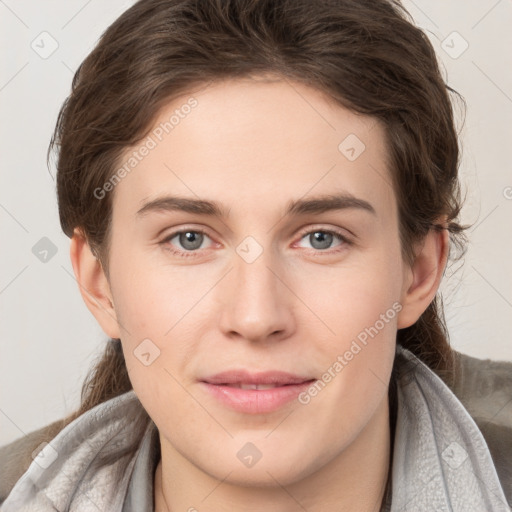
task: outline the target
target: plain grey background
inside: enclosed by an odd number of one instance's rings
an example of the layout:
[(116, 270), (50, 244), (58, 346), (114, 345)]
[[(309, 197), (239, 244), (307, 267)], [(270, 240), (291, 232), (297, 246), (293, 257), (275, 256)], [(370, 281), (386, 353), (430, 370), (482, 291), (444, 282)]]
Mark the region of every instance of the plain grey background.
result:
[[(0, 317), (0, 445), (64, 416), (78, 405), (80, 388), (87, 371), (107, 339), (83, 303), (73, 273), (69, 257), (69, 240), (61, 232), (58, 218), (54, 179), (55, 169), (46, 167), (46, 151), (60, 106), (69, 92), (74, 71), (94, 46), (99, 36), (116, 17), (135, 2), (114, 0), (59, 0), (0, 0), (0, 43), (3, 50), (0, 66), (1, 152), (0, 226), (1, 230)], [(461, 181), (468, 194), (461, 221), (476, 224), (469, 232), (470, 244), (462, 267), (449, 268), (441, 287), (452, 344), (457, 350), (481, 358), (512, 360), (512, 177), (510, 161), (512, 110), (512, 3), (507, 0), (406, 0), (404, 4), (420, 27), (426, 31), (436, 50), (448, 83), (465, 97), (468, 107), (466, 121), (461, 137), (463, 146)]]

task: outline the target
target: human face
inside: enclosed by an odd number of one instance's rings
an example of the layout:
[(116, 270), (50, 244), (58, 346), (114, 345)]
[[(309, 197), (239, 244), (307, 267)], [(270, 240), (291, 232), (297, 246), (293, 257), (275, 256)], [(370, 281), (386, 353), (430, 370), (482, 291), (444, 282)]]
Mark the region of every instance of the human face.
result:
[[(215, 83), (196, 93), (173, 100), (160, 113), (150, 133), (156, 145), (146, 142), (125, 152), (123, 163), (136, 151), (141, 159), (114, 189), (112, 234), (109, 258), (110, 284), (125, 357), (135, 392), (160, 431), (163, 455), (188, 462), (215, 478), (247, 484), (269, 484), (269, 474), (283, 485), (300, 480), (362, 445), (364, 436), (387, 423), (387, 389), (394, 356), (398, 313), (404, 288), (404, 268), (401, 256), (396, 201), (392, 187), (382, 126), (367, 116), (358, 115), (330, 101), (318, 91), (298, 83), (283, 81), (233, 80)], [(203, 382), (214, 375), (231, 370), (245, 370), (251, 374), (273, 371), (286, 372), (314, 382), (291, 389), (234, 391)], [(167, 196), (217, 202), (224, 216), (168, 208), (147, 206)], [(286, 213), (290, 203), (330, 195), (357, 198), (342, 208), (321, 211), (305, 208)], [(171, 130), (166, 123), (177, 109), (180, 114)], [(194, 108), (182, 107), (194, 96)], [(284, 400), (285, 390), (290, 392), (293, 399)]]

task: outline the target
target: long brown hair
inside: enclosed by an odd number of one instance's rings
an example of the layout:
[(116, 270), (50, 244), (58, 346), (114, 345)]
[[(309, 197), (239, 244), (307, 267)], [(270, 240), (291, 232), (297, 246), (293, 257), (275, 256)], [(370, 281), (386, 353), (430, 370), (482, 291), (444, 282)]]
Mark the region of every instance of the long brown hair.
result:
[[(58, 148), (57, 183), (60, 220), (64, 232), (71, 238), (74, 228), (81, 229), (108, 276), (109, 241), (113, 191), (100, 200), (93, 192), (104, 185), (118, 168), (121, 153), (147, 135), (159, 110), (173, 98), (217, 80), (271, 74), (302, 83), (323, 91), (344, 107), (380, 120), (385, 127), (394, 189), (398, 204), (400, 237), (404, 261), (413, 263), (413, 246), (432, 229), (444, 229), (435, 222), (445, 214), (450, 235), (450, 260), (460, 259), (465, 251), (465, 228), (457, 222), (462, 203), (458, 181), (459, 149), (451, 95), (465, 101), (443, 81), (433, 47), (424, 32), (415, 26), (410, 16), (399, 3), (392, 0), (139, 0), (108, 28), (74, 75), (71, 94), (62, 106), (48, 152)], [(449, 343), (440, 295), (436, 297), (415, 324), (397, 332), (397, 343), (409, 349), (449, 383), (453, 373), (454, 355)], [(111, 340), (83, 386), (81, 407), (63, 422), (68, 422), (94, 406), (131, 389), (119, 340)]]

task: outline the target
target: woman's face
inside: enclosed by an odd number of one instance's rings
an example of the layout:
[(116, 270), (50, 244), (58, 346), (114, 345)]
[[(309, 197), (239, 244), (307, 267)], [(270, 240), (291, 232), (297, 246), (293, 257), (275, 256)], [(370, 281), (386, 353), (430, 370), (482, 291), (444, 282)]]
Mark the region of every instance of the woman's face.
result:
[[(316, 90), (294, 82), (233, 81), (217, 82), (192, 95), (184, 95), (162, 110), (148, 137), (125, 153), (114, 192), (111, 249), (109, 257), (110, 283), (119, 331), (109, 334), (120, 337), (134, 390), (160, 431), (163, 454), (188, 462), (217, 479), (256, 484), (290, 483), (313, 473), (358, 443), (369, 442), (371, 432), (387, 421), (387, 392), (404, 294), (409, 284), (409, 274), (401, 258), (396, 200), (390, 181), (383, 129), (374, 119), (355, 114), (329, 101)], [(295, 377), (292, 381), (281, 375), (266, 372), (285, 372)], [(259, 382), (264, 389), (244, 389)]]

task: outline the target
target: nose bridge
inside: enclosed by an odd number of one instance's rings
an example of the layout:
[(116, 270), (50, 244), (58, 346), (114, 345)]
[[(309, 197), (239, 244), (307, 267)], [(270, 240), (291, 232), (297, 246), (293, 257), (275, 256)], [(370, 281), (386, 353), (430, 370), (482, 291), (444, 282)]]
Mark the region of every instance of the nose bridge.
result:
[(226, 334), (235, 332), (244, 338), (252, 340), (261, 340), (274, 333), (279, 333), (283, 334), (290, 329), (292, 318), (289, 292), (280, 280), (284, 280), (280, 265), (274, 253), (270, 247), (264, 247), (251, 237), (247, 237), (237, 248), (233, 256), (233, 271), (228, 285), (230, 290), (221, 315), (221, 327)]
[(277, 267), (276, 258), (271, 254), (271, 250), (267, 249), (260, 254), (254, 261), (247, 261), (244, 257), (238, 256), (235, 266), (235, 273), (237, 281), (237, 288), (243, 296), (249, 295), (258, 300), (265, 299), (265, 303), (277, 301), (276, 293), (277, 293), (277, 280), (275, 267)]

